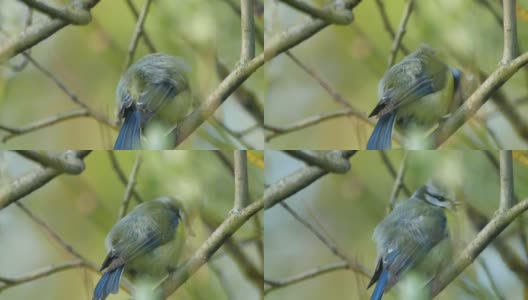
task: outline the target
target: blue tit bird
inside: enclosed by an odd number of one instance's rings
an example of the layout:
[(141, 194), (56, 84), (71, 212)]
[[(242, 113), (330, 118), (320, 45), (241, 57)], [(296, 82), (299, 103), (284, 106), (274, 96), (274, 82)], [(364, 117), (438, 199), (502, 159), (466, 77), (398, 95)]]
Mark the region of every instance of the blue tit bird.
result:
[(121, 277), (124, 271), (129, 275), (134, 282), (153, 282), (158, 281), (177, 267), (177, 263), (185, 243), (186, 234), (184, 228), (180, 222), (184, 216), (181, 203), (176, 199), (169, 197), (161, 197), (154, 200), (140, 204), (130, 213), (116, 223), (106, 237), (106, 246), (108, 254), (101, 267), (103, 274), (95, 288), (92, 300), (104, 300), (109, 294), (118, 292)]
[(182, 58), (160, 53), (156, 53), (145, 56), (129, 67), (119, 81), (116, 92), (117, 115), (119, 120), (123, 122), (114, 146), (114, 150), (141, 149), (141, 138), (150, 125), (156, 124), (168, 130), (180, 122), (190, 111), (192, 107), (192, 95), (182, 95), (190, 90), (188, 76), (189, 68)]
[(447, 220), (444, 210), (445, 208), (453, 210), (456, 202), (447, 198), (446, 194), (434, 182), (430, 181), (425, 185), (421, 187), (406, 201), (395, 208), (375, 229), (373, 239), (377, 245), (378, 259), (376, 269), (372, 278), (368, 285), (368, 288), (377, 283), (370, 300), (380, 300), (385, 292), (391, 289), (402, 277), (405, 272), (421, 263), (425, 256), (440, 242), (448, 236)]
[(426, 45), (422, 45), (418, 50), (404, 58), (401, 62), (391, 67), (384, 75), (378, 86), (378, 94), (379, 102), (368, 117), (377, 116), (379, 119), (369, 139), (367, 146), (367, 150), (378, 150), (391, 149), (393, 127), (395, 126), (404, 135), (404, 148), (413, 147), (412, 138), (422, 137), (451, 112), (455, 109), (453, 100), (455, 92), (458, 88), (461, 71), (453, 67), (449, 67), (441, 61), (435, 50)]

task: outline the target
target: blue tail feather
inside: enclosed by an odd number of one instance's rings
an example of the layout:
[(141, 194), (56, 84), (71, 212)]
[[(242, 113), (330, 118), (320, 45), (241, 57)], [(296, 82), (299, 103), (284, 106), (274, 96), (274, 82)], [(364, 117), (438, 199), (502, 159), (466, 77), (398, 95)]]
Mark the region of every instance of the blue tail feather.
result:
[(392, 112), (383, 116), (379, 119), (373, 132), (369, 139), (367, 146), (367, 150), (380, 150), (391, 149), (392, 139), (392, 132), (394, 123), (396, 116), (396, 112)]
[(105, 273), (103, 275), (97, 284), (94, 291), (93, 300), (104, 300), (111, 293), (115, 294), (119, 292), (119, 287), (120, 279), (124, 269), (124, 265), (115, 269)]
[(371, 300), (381, 300), (388, 280), (388, 273), (385, 269), (381, 274), (377, 283), (374, 291), (370, 299)]
[(127, 150), (140, 149), (141, 129), (140, 131), (142, 114), (139, 110), (134, 110), (126, 114), (124, 123), (121, 128), (118, 136), (114, 146), (114, 150)]

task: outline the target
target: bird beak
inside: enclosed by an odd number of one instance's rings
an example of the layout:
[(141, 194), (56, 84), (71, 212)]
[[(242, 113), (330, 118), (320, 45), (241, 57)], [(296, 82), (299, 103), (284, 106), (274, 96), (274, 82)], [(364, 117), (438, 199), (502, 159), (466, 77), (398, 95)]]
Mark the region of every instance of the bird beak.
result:
[(452, 211), (454, 212), (458, 209), (456, 208), (462, 204), (463, 203), (455, 199), (451, 199), (449, 200), (450, 204), (447, 208)]

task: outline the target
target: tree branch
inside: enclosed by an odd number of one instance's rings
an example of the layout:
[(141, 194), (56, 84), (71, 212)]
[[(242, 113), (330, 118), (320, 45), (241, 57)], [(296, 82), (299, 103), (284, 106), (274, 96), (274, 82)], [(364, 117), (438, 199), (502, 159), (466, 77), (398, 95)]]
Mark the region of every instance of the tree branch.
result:
[(133, 36), (130, 43), (125, 61), (125, 69), (129, 67), (132, 63), (139, 39), (143, 34), (143, 28), (152, 0), (145, 0), (143, 8), (137, 20)]
[[(43, 24), (34, 24), (21, 33), (15, 38), (5, 43), (0, 49), (0, 63), (14, 56), (23, 52), (49, 37), (57, 31), (70, 24), (71, 23), (58, 19), (53, 19)], [(99, 3), (100, 0), (87, 0), (85, 4), (86, 9), (89, 10)]]
[(500, 156), (500, 204), (499, 208), (498, 213), (503, 213), (507, 210), (512, 207), (515, 202), (513, 193), (514, 189), (513, 177), (512, 150), (500, 150), (499, 154)]
[(142, 161), (141, 151), (137, 151), (136, 154), (136, 158), (131, 172), (126, 187), (124, 195), (120, 209), (118, 217), (118, 220), (122, 219), (126, 214), (132, 193), (134, 189), (134, 187), (139, 169)]
[[(8, 206), (14, 202), (31, 193), (44, 185), (54, 178), (62, 174), (62, 171), (52, 168), (40, 168), (23, 175), (9, 183), (0, 187), (0, 210)], [(91, 151), (76, 151), (76, 156), (80, 159), (82, 159), (88, 155)]]
[(466, 248), (460, 253), (454, 262), (447, 267), (441, 270), (430, 283), (431, 293), (432, 297), (437, 295), (467, 267), (471, 264), (482, 251), (492, 242), (493, 242), (502, 231), (519, 216), (528, 209), (528, 199), (526, 199), (504, 212), (498, 212), (491, 220), (477, 235), (474, 240), (470, 242)]
[(44, 3), (38, 0), (19, 0), (24, 2), (27, 6), (39, 11), (48, 15), (52, 18), (56, 18), (69, 23), (79, 25), (84, 25), (88, 24), (91, 20), (91, 16), (89, 10), (85, 10), (82, 3), (83, 2), (75, 1), (68, 7), (63, 8), (57, 7), (49, 3)]
[[(243, 65), (238, 65), (220, 84), (209, 96), (204, 102), (179, 124), (173, 133), (176, 137), (175, 142), (176, 147), (206, 120), (211, 117), (218, 108), (238, 87), (267, 61), (271, 59), (279, 54), (300, 43), (330, 24), (330, 23), (318, 19), (308, 21), (302, 24), (295, 26), (276, 36), (271, 38), (263, 52)], [(359, 4), (362, 0), (343, 0), (343, 4), (346, 9), (352, 9)]]
[(335, 6), (335, 7), (318, 8), (311, 5), (303, 1), (299, 0), (279, 0), (282, 2), (293, 8), (303, 12), (309, 15), (314, 18), (318, 18), (330, 23), (341, 25), (345, 25), (350, 24), (353, 20), (353, 16), (350, 10), (349, 10)]
[(398, 32), (397, 32), (392, 45), (391, 50), (391, 54), (390, 54), (388, 62), (389, 66), (395, 65), (394, 64), (395, 60), (399, 47), (400, 49), (401, 42), (406, 31), (406, 27), (411, 14), (413, 8), (414, 0), (408, 0), (408, 3), (406, 7), (399, 26)]
[[(289, 175), (284, 177), (272, 185), (265, 189), (264, 193), (265, 209), (268, 209), (308, 186), (316, 180), (329, 173), (328, 171), (315, 166), (307, 166)], [(348, 159), (354, 155), (357, 151), (355, 150), (349, 150), (347, 151), (340, 151), (341, 157)]]
[(245, 150), (235, 150), (234, 153), (234, 170), (235, 192), (235, 198), (234, 202), (233, 213), (237, 213), (247, 205), (249, 201), (248, 190), (248, 185), (247, 162), (247, 155)]
[(430, 136), (436, 149), (440, 146), (465, 123), (465, 121), (474, 115), (480, 108), (493, 94), (499, 88), (522, 67), (528, 63), (528, 53), (524, 53), (513, 60), (508, 64), (499, 66), (473, 93), (464, 103), (460, 108), (456, 110), (453, 114), (432, 133)]
[(329, 172), (344, 174), (350, 170), (350, 164), (348, 160), (342, 156), (341, 151), (320, 151), (312, 153), (306, 151), (298, 150), (285, 150), (285, 154), (286, 153), (310, 165), (316, 166)]
[(252, 203), (243, 209), (237, 214), (230, 214), (222, 223), (192, 255), (185, 263), (174, 272), (170, 273), (168, 277), (160, 285), (164, 297), (167, 297), (175, 291), (184, 283), (203, 265), (208, 261), (211, 257), (223, 244), (237, 230), (250, 218), (264, 208), (264, 199), (260, 199)]
[(503, 55), (501, 63), (503, 65), (508, 65), (516, 56), (516, 50), (518, 49), (517, 38), (516, 13), (516, 0), (503, 0), (503, 16), (504, 40)]
[(76, 152), (70, 151), (66, 151), (58, 155), (54, 155), (48, 154), (43, 151), (23, 150), (16, 150), (17, 153), (31, 160), (40, 164), (44, 167), (49, 167), (68, 174), (74, 175), (78, 175), (84, 171), (85, 167), (83, 160), (78, 158)]
[(241, 5), (240, 9), (241, 13), (241, 42), (240, 63), (244, 64), (251, 59), (255, 57), (255, 35), (254, 12), (254, 0), (241, 0)]

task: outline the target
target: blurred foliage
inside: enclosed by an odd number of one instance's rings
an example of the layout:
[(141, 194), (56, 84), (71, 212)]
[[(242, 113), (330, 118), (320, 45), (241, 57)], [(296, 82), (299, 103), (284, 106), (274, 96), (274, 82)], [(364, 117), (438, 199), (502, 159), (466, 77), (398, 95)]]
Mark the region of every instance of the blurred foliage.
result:
[[(361, 2), (354, 10), (354, 22), (349, 26), (330, 26), (291, 50), (301, 61), (311, 67), (353, 106), (366, 114), (370, 113), (377, 103), (377, 85), (386, 70), (393, 41), (383, 25), (375, 0)], [(497, 67), (502, 55), (503, 38), (502, 21), (496, 19), (494, 15), (502, 16), (501, 1), (491, 0), (416, 0), (402, 43), (412, 52), (424, 42), (439, 50), (448, 64), (461, 69), (475, 81), (477, 67), (489, 74)], [(284, 127), (311, 116), (343, 109), (322, 87), (285, 55), (280, 55), (266, 65), (266, 78), (269, 82), (266, 98), (266, 123), (271, 126)], [(353, 117), (341, 117), (271, 140), (270, 145), (273, 149), (364, 149), (369, 136), (373, 129), (371, 125)], [(266, 36), (271, 37), (291, 26), (307, 20), (307, 16), (275, 0), (266, 0)], [(495, 148), (494, 143), (489, 141), (489, 134), (481, 124), (466, 124), (444, 148)], [(525, 99), (528, 91), (528, 69), (524, 68), (515, 75), (501, 89), (523, 116), (528, 112)], [(495, 114), (484, 123), (498, 136), (499, 143), (506, 149), (526, 148), (526, 144), (516, 135), (508, 121), (501, 114)], [(393, 30), (397, 32), (407, 0), (383, 0)], [(518, 39), (521, 52), (528, 50), (528, 27), (521, 14), (518, 21)], [(479, 112), (478, 116), (482, 117), (497, 110), (490, 100)], [(306, 0), (320, 7), (334, 1), (326, 0)], [(518, 0), (519, 7), (528, 9), (528, 0)], [(395, 62), (400, 61), (404, 56), (400, 50)]]
[[(79, 176), (61, 176), (21, 200), (35, 214), (42, 219), (77, 251), (99, 265), (106, 255), (104, 238), (117, 219), (125, 188), (118, 178), (110, 163), (107, 151), (95, 151), (85, 158), (86, 170)], [(234, 202), (234, 181), (230, 172), (212, 151), (142, 151), (142, 162), (138, 175), (135, 188), (145, 201), (164, 195), (170, 195), (180, 198), (189, 212), (193, 228), (198, 236), (189, 238), (182, 259), (187, 259), (210, 234), (209, 228), (203, 225), (202, 218), (208, 218), (221, 222), (229, 214)], [(22, 276), (36, 269), (66, 261), (73, 260), (72, 256), (51, 239), (14, 204), (0, 211), (0, 276), (11, 277)], [(61, 272), (5, 290), (0, 295), (0, 299), (91, 299), (93, 289), (101, 275), (80, 269)], [(170, 298), (180, 300), (203, 299), (229, 299), (217, 277), (206, 264), (181, 288)], [(229, 279), (228, 284), (237, 299), (257, 299), (258, 291), (241, 273), (231, 258), (225, 255), (225, 249), (221, 247), (212, 260), (214, 265)], [(38, 166), (12, 152), (2, 151), (0, 155), (0, 185), (5, 184)], [(253, 222), (248, 222), (233, 236), (256, 264), (259, 260), (254, 242), (248, 242), (262, 237), (256, 234)], [(252, 199), (260, 198), (263, 191), (263, 170), (248, 162), (249, 190)], [(128, 178), (135, 159), (135, 151), (120, 151), (115, 154)], [(122, 291), (109, 299), (130, 299), (129, 295)], [(132, 197), (129, 212), (137, 204)], [(225, 152), (232, 162), (232, 152)]]
[[(136, 24), (133, 14), (124, 1), (101, 1), (92, 11), (93, 21), (86, 26), (67, 26), (33, 48), (31, 53), (34, 58), (57, 76), (83, 101), (114, 120), (115, 89), (124, 67), (125, 59)], [(220, 83), (216, 71), (216, 56), (231, 70), (238, 62), (240, 47), (240, 19), (224, 1), (168, 0), (159, 0), (152, 3), (145, 24), (145, 29), (158, 51), (184, 57), (192, 68), (191, 85), (198, 102), (206, 98)], [(56, 85), (30, 64), (20, 72), (13, 71), (13, 66), (23, 61), (23, 57), (16, 57), (0, 67), (0, 125), (18, 127), (77, 107)], [(110, 149), (118, 132), (90, 118), (77, 118), (17, 137), (0, 146), (11, 149), (31, 148), (50, 149), (72, 148), (79, 149)], [(26, 6), (15, 0), (0, 0), (0, 46), (23, 30), (27, 13)], [(181, 149), (239, 148), (239, 144), (219, 129), (206, 123), (182, 145)], [(251, 116), (233, 99), (228, 99), (216, 113), (217, 119), (223, 120), (228, 128), (235, 131), (244, 130), (256, 123)], [(263, 101), (263, 77), (261, 72), (257, 72), (244, 84)], [(258, 148), (263, 148), (262, 132), (258, 129), (247, 135), (246, 141)], [(141, 39), (134, 57), (134, 61), (149, 52)], [(33, 23), (45, 22), (48, 17), (34, 12)], [(135, 7), (141, 12), (144, 1), (135, 0)], [(258, 26), (262, 26), (262, 21), (257, 18)]]
[[(375, 226), (385, 217), (394, 181), (382, 160), (379, 151), (361, 151), (351, 158), (351, 170), (343, 175), (327, 175), (286, 200), (287, 204), (310, 223), (321, 230), (349, 256), (357, 260), (372, 273), (376, 263), (376, 247), (371, 238)], [(456, 200), (463, 202), (454, 213), (448, 211), (447, 216), (455, 256), (475, 237), (476, 233), (465, 212), (470, 205), (490, 219), (498, 207), (499, 197), (499, 182), (498, 171), (482, 151), (410, 151), (407, 156), (407, 171), (403, 181), (412, 193), (432, 176), (446, 180), (451, 184)], [(283, 279), (322, 265), (340, 260), (304, 226), (296, 220), (279, 204), (265, 212), (264, 250), (265, 254), (265, 278), (272, 280)], [(470, 267), (441, 293), (436, 299), (497, 299), (480, 263), (485, 262), (498, 289), (506, 299), (522, 299), (524, 286), (505, 265), (494, 247), (488, 247)], [(270, 292), (265, 297), (270, 300), (289, 299), (368, 299), (374, 289), (366, 290), (369, 279), (347, 269), (332, 272)], [(302, 163), (278, 151), (268, 151), (266, 155), (266, 183), (270, 184), (302, 167)], [(528, 166), (514, 159), (515, 192), (521, 200), (528, 197), (528, 187), (524, 184), (528, 179)], [(518, 234), (518, 225), (516, 221), (500, 235), (526, 261), (526, 254), (520, 245)], [(395, 150), (387, 154), (397, 172), (403, 156), (403, 151)], [(383, 299), (396, 299), (397, 294), (391, 290)], [(402, 190), (399, 194), (398, 201), (409, 199)], [(498, 161), (498, 152), (491, 153)]]

